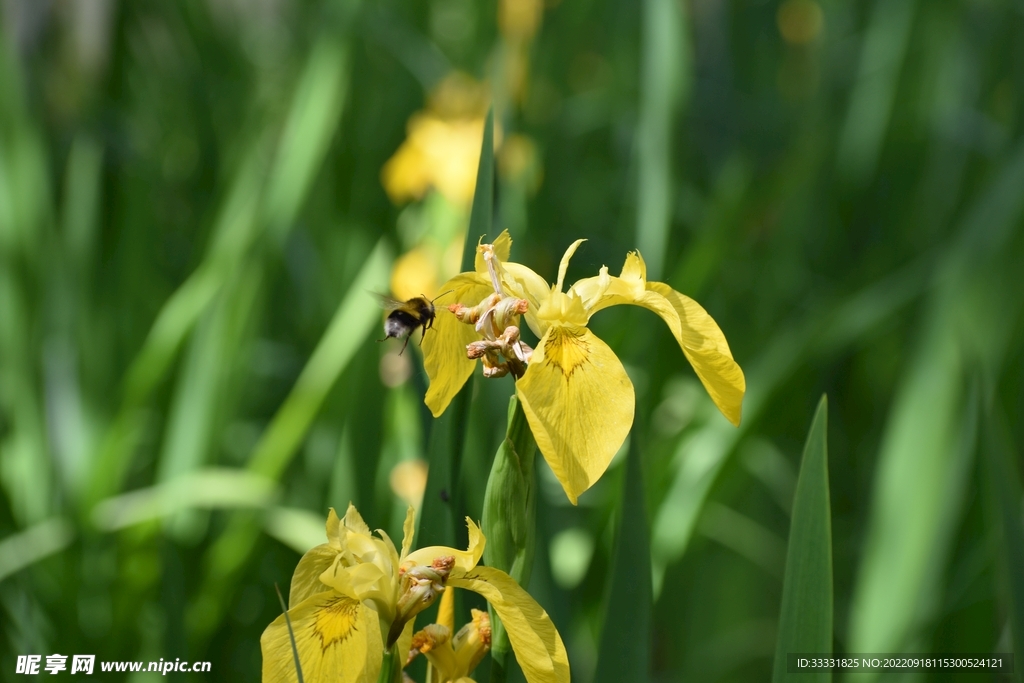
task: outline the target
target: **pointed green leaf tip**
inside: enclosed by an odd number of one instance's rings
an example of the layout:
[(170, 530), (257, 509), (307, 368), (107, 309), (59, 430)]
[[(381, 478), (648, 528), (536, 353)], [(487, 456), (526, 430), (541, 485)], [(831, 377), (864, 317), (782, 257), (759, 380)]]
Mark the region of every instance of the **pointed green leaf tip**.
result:
[[(453, 545), (463, 523), (457, 512), (459, 503), (457, 485), (459, 481), (470, 404), (469, 397), (470, 391), (463, 391), (455, 398), (447, 411), (433, 422), (428, 449), (428, 480), (424, 496), (418, 536), (422, 545)], [(470, 223), (464, 244), (460, 271), (473, 271), (477, 242), (491, 232), (494, 201), (493, 109), (486, 117)]]
[(827, 399), (824, 395), (819, 404), (806, 441), (793, 505), (773, 676), (773, 683), (797, 679), (803, 683), (818, 683), (832, 680), (831, 671), (795, 674), (787, 674), (787, 655), (791, 653), (828, 653), (832, 651), (833, 625), (833, 581), (830, 502), (827, 457)]

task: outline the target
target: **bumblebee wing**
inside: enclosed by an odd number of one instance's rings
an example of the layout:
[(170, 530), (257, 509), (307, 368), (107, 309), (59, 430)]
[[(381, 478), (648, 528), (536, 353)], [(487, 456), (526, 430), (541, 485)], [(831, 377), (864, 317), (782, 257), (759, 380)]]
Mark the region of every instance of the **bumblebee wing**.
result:
[(407, 308), (407, 303), (393, 298), (393, 297), (375, 292), (371, 292), (377, 300), (380, 306), (387, 311), (392, 311)]

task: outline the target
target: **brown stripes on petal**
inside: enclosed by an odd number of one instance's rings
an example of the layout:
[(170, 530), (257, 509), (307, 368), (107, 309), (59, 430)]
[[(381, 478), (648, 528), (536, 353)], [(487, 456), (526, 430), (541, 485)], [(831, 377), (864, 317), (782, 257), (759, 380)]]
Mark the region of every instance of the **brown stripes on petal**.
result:
[(576, 369), (589, 361), (589, 345), (585, 339), (586, 328), (576, 329), (562, 326), (558, 326), (551, 329), (551, 333), (544, 347), (544, 361), (556, 367), (568, 379)]
[(344, 641), (356, 628), (360, 605), (357, 601), (345, 596), (341, 596), (331, 599), (316, 611), (315, 620), (312, 627), (314, 634), (320, 638), (322, 650), (325, 651), (333, 644)]

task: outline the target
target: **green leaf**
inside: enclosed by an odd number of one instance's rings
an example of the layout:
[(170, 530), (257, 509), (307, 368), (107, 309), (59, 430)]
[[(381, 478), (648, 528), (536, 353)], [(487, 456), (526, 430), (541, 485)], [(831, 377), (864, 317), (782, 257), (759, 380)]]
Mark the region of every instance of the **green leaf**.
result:
[(61, 518), (51, 518), (24, 530), (6, 537), (0, 540), (0, 583), (9, 576), (37, 562), (66, 549), (75, 538), (74, 529), (69, 522)]
[[(472, 379), (453, 400), (442, 416), (434, 420), (429, 438), (428, 453), (429, 472), (417, 534), (417, 545), (421, 547), (428, 545), (453, 545), (464, 524), (460, 517), (457, 490), (472, 388)], [(493, 150), (493, 111), (488, 113), (485, 124), (470, 222), (463, 249), (461, 272), (473, 270), (476, 246), (479, 240), (491, 231), (493, 218), (494, 157)]]
[(461, 271), (465, 272), (473, 269), (476, 245), (481, 237), (486, 237), (492, 229), (494, 209), (494, 115), (492, 110), (487, 113), (485, 123), (473, 202), (465, 246), (463, 251)]
[(368, 256), (364, 265), (348, 292), (284, 403), (278, 411), (255, 449), (248, 469), (272, 478), (278, 477), (290, 461), (305, 437), (313, 420), (334, 384), (360, 347), (378, 323), (379, 309), (368, 291), (378, 291), (384, 288), (387, 280), (388, 265), (392, 258), (383, 238)]
[(1021, 518), (1023, 496), (1019, 471), (1013, 459), (1013, 452), (1005, 426), (991, 411), (987, 411), (987, 421), (982, 438), (982, 445), (989, 474), (992, 495), (992, 504), (995, 510), (992, 539), (996, 555), (995, 559), (1001, 575), (1012, 636), (1013, 653), (1017, 664), (1016, 681), (1024, 681), (1024, 669), (1019, 663), (1024, 662), (1024, 525)]
[(645, 256), (648, 277), (660, 280), (676, 194), (672, 182), (672, 134), (681, 104), (686, 98), (692, 81), (692, 61), (690, 57), (685, 13), (680, 4), (672, 0), (645, 0), (643, 12), (643, 47), (641, 73), (641, 94), (637, 135), (637, 241), (639, 249)]
[(644, 494), (641, 453), (634, 438), (628, 453), (621, 511), (612, 566), (610, 587), (594, 683), (611, 683), (621, 681), (645, 681), (650, 679), (651, 632), (653, 592), (649, 535)]
[[(833, 624), (833, 583), (831, 523), (827, 447), (827, 397), (823, 396), (819, 404), (807, 438), (793, 504), (773, 677), (774, 682), (787, 681), (787, 654), (792, 653), (828, 653), (832, 651)], [(806, 682), (831, 681), (831, 670), (799, 675), (799, 679)]]
[(934, 311), (895, 398), (878, 456), (871, 511), (851, 606), (848, 647), (850, 652), (915, 652), (915, 643), (932, 607), (949, 553), (950, 539), (962, 510), (966, 471), (971, 455), (960, 445), (962, 428), (962, 357), (951, 327), (949, 308)]
[[(383, 237), (367, 258), (292, 389), (254, 448), (247, 470), (273, 480), (279, 478), (298, 450), (332, 387), (374, 328), (379, 318), (379, 309), (367, 291), (379, 291), (385, 286), (391, 256)], [(191, 608), (189, 617), (196, 632), (204, 634), (215, 625), (222, 609), (227, 585), (249, 558), (263, 525), (253, 514), (236, 513), (229, 521), (225, 530), (208, 552), (209, 570), (197, 601)]]

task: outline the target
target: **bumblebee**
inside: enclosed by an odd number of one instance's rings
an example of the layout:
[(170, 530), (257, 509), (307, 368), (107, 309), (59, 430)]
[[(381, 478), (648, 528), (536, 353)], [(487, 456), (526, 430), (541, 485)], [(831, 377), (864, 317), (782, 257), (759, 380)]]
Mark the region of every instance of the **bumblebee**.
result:
[(399, 355), (403, 353), (410, 339), (416, 328), (422, 328), (421, 345), (427, 329), (431, 328), (436, 315), (433, 301), (450, 292), (446, 292), (432, 300), (428, 300), (425, 296), (417, 297), (404, 301), (398, 300), (385, 295), (376, 294), (381, 306), (388, 312), (384, 324), (385, 338), (376, 341), (381, 342), (393, 337), (398, 338), (405, 336), (405, 342)]

